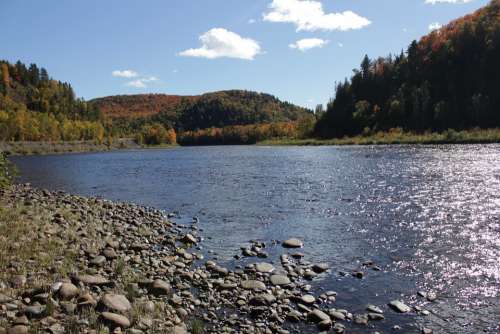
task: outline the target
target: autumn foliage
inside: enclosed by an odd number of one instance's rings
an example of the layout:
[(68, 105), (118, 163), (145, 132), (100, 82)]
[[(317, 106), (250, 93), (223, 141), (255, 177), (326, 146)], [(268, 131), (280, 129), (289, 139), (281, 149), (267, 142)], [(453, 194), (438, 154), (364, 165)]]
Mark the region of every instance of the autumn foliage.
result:
[(392, 128), (400, 127), (407, 131), (423, 132), (427, 130), (440, 131), (447, 129), (493, 128), (500, 126), (500, 95), (497, 90), (500, 85), (500, 0), (496, 0), (472, 14), (454, 21), (422, 38), (419, 42), (415, 41), (400, 55), (372, 60), (366, 56), (351, 78), (337, 84), (335, 96), (329, 103), (326, 113), (316, 125), (316, 135), (323, 137), (341, 137), (369, 132), (386, 131)]

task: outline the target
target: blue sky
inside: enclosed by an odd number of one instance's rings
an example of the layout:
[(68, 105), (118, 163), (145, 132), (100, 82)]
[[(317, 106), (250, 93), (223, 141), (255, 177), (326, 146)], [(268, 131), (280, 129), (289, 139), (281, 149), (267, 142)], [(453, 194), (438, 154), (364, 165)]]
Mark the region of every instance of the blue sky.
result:
[(49, 73), (56, 79), (70, 82), (78, 95), (87, 99), (115, 94), (160, 93), (191, 95), (226, 89), (245, 89), (270, 93), (282, 99), (304, 106), (313, 107), (319, 103), (326, 103), (333, 94), (334, 83), (350, 75), (366, 53), (372, 58), (398, 52), (412, 41), (429, 32), (430, 26), (438, 26), (487, 4), (487, 0), (201, 0), (87, 0), (83, 1), (31, 0), (0, 0), (0, 58), (13, 61), (33, 62), (48, 69)]

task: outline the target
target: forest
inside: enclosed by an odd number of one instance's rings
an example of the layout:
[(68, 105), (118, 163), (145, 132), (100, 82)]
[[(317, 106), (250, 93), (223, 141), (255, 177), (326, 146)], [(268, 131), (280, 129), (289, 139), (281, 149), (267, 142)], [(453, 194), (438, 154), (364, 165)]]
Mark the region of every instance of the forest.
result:
[(44, 141), (75, 140), (95, 140), (101, 142), (105, 135), (105, 126), (102, 120), (102, 116), (99, 111), (81, 99), (77, 99), (70, 84), (65, 83), (51, 79), (46, 69), (39, 68), (36, 64), (32, 64), (28, 67), (19, 61), (14, 64), (4, 61), (0, 61), (0, 140), (9, 141)]
[(355, 70), (351, 78), (336, 84), (335, 96), (328, 104), (326, 113), (317, 123), (315, 132), (318, 137), (331, 138), (383, 131), (398, 127), (408, 131), (433, 131), (437, 132), (447, 129), (495, 128), (500, 126), (500, 96), (498, 89), (500, 85), (500, 0), (496, 0), (472, 14), (454, 21), (422, 38), (419, 42), (413, 41), (406, 51), (396, 56), (390, 56), (373, 60), (366, 56), (362, 61), (360, 69)]

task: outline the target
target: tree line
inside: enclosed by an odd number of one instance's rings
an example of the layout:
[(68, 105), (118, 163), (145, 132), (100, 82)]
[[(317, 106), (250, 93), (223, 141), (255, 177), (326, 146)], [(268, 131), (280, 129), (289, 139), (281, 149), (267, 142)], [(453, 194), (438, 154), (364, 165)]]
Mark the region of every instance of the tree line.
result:
[(365, 132), (385, 131), (397, 127), (413, 131), (439, 131), (450, 128), (459, 130), (477, 127), (491, 128), (500, 126), (500, 95), (497, 90), (500, 85), (500, 0), (495, 0), (485, 7), (470, 15), (452, 22), (448, 25), (425, 36), (419, 42), (413, 41), (406, 51), (396, 56), (390, 56), (373, 60), (365, 56), (359, 69), (355, 70), (350, 79), (336, 84), (335, 97), (328, 103), (327, 110), (316, 126), (316, 135), (322, 137), (339, 137), (359, 134)]

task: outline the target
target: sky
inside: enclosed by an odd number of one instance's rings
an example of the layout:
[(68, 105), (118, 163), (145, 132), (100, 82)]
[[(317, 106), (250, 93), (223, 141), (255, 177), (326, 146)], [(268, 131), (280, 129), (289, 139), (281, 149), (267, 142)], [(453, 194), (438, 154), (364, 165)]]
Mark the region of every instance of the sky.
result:
[(358, 67), (365, 53), (372, 58), (401, 52), (414, 40), (450, 21), (473, 11), (487, 4), (487, 0), (143, 0), (42, 0), (0, 0), (0, 58), (13, 62), (20, 60), (26, 64), (33, 63), (46, 68), (53, 78), (71, 83), (77, 95), (86, 99), (121, 94), (159, 93), (193, 95), (220, 90), (241, 89), (270, 93), (285, 101), (312, 108), (318, 104), (326, 103), (334, 94), (334, 83), (350, 76), (353, 69)]

